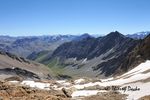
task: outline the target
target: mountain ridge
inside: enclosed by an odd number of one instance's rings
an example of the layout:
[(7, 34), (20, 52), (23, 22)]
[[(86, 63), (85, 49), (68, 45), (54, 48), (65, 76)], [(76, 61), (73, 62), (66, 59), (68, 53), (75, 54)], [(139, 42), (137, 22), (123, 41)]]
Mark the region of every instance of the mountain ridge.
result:
[(21, 57), (17, 57), (17, 56), (4, 51), (0, 51), (0, 76), (2, 75), (4, 77), (17, 76), (21, 77), (25, 79), (44, 79), (52, 77), (51, 78), (53, 77), (53, 74), (49, 68), (48, 68), (44, 65), (40, 64), (36, 62), (30, 61), (26, 59)]
[[(52, 56), (48, 58), (43, 60), (42, 62), (49, 65), (53, 59), (58, 60), (55, 62), (59, 62), (59, 64), (64, 66), (65, 67), (59, 67), (65, 69), (64, 73), (71, 72), (73, 71), (74, 74), (73, 75), (81, 73), (86, 73), (85, 76), (87, 73), (91, 74), (96, 75), (95, 77), (103, 75), (106, 76), (110, 76), (114, 74), (118, 69), (121, 63), (127, 54), (138, 44), (138, 40), (135, 40), (131, 38), (127, 37), (123, 35), (117, 31), (113, 32), (112, 32), (107, 35), (103, 37), (96, 38), (92, 37), (89, 38), (89, 37), (80, 41), (73, 41), (65, 43), (61, 45), (53, 52)], [(88, 71), (85, 69), (89, 69)]]

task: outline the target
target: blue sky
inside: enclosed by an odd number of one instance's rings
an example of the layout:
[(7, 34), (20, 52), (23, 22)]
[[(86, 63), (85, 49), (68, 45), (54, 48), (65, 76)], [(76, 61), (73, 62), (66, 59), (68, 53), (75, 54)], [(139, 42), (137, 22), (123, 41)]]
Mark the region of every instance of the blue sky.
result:
[(150, 29), (150, 0), (0, 0), (0, 35), (9, 35), (13, 36), (30, 35), (40, 35), (63, 34), (80, 34), (84, 33), (97, 34), (106, 34), (112, 31), (118, 30), (119, 31), (124, 34), (129, 34), (141, 31), (149, 31)]

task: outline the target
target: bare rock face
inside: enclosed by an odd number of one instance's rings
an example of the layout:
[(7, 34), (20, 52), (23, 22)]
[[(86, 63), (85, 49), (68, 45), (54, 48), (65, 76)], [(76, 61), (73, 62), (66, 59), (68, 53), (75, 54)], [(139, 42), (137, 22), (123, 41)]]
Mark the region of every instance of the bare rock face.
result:
[(125, 71), (129, 71), (127, 70), (131, 69), (141, 63), (145, 61), (146, 60), (150, 60), (150, 35), (148, 35), (145, 39), (141, 40), (139, 44), (129, 53), (124, 61), (121, 65), (121, 67), (120, 65), (121, 69), (123, 69)]

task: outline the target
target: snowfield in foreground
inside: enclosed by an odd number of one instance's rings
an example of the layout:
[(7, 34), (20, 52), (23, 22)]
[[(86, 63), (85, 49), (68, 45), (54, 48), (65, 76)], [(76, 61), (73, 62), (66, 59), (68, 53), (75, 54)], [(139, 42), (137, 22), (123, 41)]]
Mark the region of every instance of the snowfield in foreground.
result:
[[(59, 85), (59, 86), (55, 84), (56, 85), (54, 85), (50, 83), (44, 83), (40, 82), (28, 81), (26, 80), (20, 83), (20, 84), (41, 89), (50, 90), (48, 89), (52, 88), (56, 90), (59, 90), (63, 88), (69, 89), (73, 89), (74, 90), (72, 94), (72, 96), (73, 98), (83, 96), (83, 97), (87, 96), (96, 95), (97, 93), (104, 92), (108, 92), (104, 90), (87, 90), (84, 88), (95, 86), (104, 86), (102, 87), (111, 86), (121, 86), (121, 88), (130, 86), (131, 87), (135, 88), (136, 87), (140, 89), (141, 90), (135, 91), (128, 90), (124, 91), (119, 90), (119, 92), (123, 94), (127, 94), (128, 95), (127, 100), (136, 100), (146, 95), (150, 95), (150, 81), (147, 81), (143, 82), (143, 80), (150, 78), (150, 62), (149, 60), (143, 63), (142, 63), (133, 69), (126, 73), (120, 76), (113, 78), (103, 79), (99, 79), (99, 81), (95, 82), (86, 82), (85, 79), (83, 79), (81, 78), (74, 81), (74, 84), (66, 80), (60, 80), (56, 81)], [(12, 81), (12, 83), (16, 83), (16, 81)]]

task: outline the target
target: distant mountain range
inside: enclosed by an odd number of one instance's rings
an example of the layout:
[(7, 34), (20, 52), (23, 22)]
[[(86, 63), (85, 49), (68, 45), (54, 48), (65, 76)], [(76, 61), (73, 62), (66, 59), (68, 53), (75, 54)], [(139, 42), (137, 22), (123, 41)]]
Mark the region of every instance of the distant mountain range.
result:
[(76, 38), (76, 36), (70, 35), (59, 35), (55, 36), (40, 36), (24, 37), (14, 37), (4, 36), (0, 36), (0, 48), (3, 49), (3, 50), (19, 56), (27, 58), (25, 57), (29, 56), (32, 53), (34, 52), (47, 51), (51, 52), (56, 49), (59, 45), (72, 40), (75, 38)]
[(77, 41), (87, 37), (87, 36), (91, 36), (88, 34), (82, 34), (84, 35), (79, 36), (81, 35), (60, 35), (44, 36), (34, 36), (18, 37), (2, 36), (0, 36), (0, 49), (1, 49), (8, 52), (16, 55), (22, 57), (27, 58), (32, 54), (34, 54), (45, 51), (45, 52), (48, 51), (50, 55), (59, 45), (60, 45), (66, 42), (72, 41), (73, 40), (77, 40)]
[(0, 36), (0, 50), (22, 57), (38, 62), (44, 64), (50, 68), (53, 72), (59, 75), (64, 75), (62, 74), (68, 75), (64, 77), (67, 77), (73, 76), (75, 77), (79, 77), (83, 75), (89, 77), (104, 77), (113, 76), (119, 74), (121, 74), (135, 67), (135, 65), (139, 64), (147, 59), (150, 59), (149, 56), (149, 48), (148, 44), (149, 38), (149, 32), (141, 32), (130, 35), (124, 35), (117, 31), (113, 32), (112, 32), (105, 36), (98, 37), (92, 36), (88, 34), (87, 33), (79, 36), (69, 35), (46, 36), (40, 36), (22, 37), (18, 37)]
[[(81, 35), (60, 35), (44, 36), (34, 36), (18, 37), (4, 36), (0, 36), (0, 49), (1, 49), (5, 51), (9, 52), (18, 56), (19, 56), (27, 58), (33, 53), (33, 54), (43, 52), (44, 50), (44, 52), (48, 51), (50, 55), (58, 46), (59, 46), (64, 43), (67, 42), (74, 40), (81, 40), (87, 37), (95, 37), (95, 35), (90, 35), (87, 33), (84, 34), (80, 36)], [(128, 35), (125, 36), (135, 39), (142, 39), (147, 36), (150, 32), (148, 31), (146, 32), (139, 32), (134, 34)]]
[(139, 32), (132, 34), (125, 35), (128, 37), (135, 39), (143, 39), (148, 35), (150, 34), (150, 31), (147, 31), (143, 32)]

